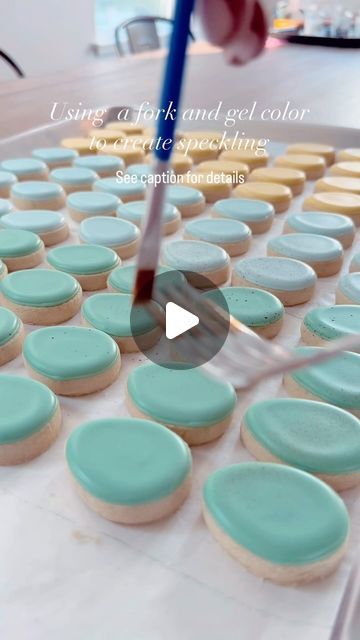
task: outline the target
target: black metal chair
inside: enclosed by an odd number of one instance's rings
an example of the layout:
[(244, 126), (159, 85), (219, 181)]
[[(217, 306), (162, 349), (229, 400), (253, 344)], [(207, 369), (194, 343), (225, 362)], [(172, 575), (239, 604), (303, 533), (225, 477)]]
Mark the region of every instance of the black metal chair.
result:
[(2, 50), (0, 50), (0, 58), (2, 58), (14, 71), (17, 75), (19, 77), (25, 77), (25, 74), (13, 58), (11, 58), (9, 54), (8, 54)]
[[(115, 30), (115, 41), (117, 49), (120, 55), (124, 55), (124, 49), (121, 40), (121, 34), (124, 30), (126, 34), (129, 52), (134, 54), (146, 51), (160, 49), (161, 44), (157, 28), (157, 22), (165, 23), (172, 27), (174, 21), (160, 16), (138, 16), (127, 20), (120, 24)], [(190, 40), (195, 40), (193, 34), (189, 31)]]

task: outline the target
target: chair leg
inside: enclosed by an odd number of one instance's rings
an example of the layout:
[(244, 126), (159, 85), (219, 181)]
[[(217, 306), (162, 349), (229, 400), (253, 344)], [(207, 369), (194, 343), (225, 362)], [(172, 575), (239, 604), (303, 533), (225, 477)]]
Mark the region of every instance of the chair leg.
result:
[(0, 57), (4, 59), (8, 64), (15, 72), (19, 77), (25, 77), (25, 75), (21, 68), (17, 65), (17, 64), (8, 54), (3, 51), (0, 50)]

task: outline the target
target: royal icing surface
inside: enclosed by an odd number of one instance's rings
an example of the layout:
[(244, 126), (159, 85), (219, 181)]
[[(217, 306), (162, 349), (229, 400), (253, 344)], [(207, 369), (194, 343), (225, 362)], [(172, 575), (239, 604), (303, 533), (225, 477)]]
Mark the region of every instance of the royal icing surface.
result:
[(338, 290), (342, 292), (350, 301), (356, 304), (360, 304), (360, 272), (355, 272), (353, 273), (345, 274), (339, 279), (338, 286)]
[(185, 233), (192, 236), (196, 239), (212, 243), (235, 243), (245, 241), (251, 237), (251, 232), (248, 226), (238, 220), (226, 219), (203, 218), (189, 222), (185, 225)]
[(127, 196), (133, 196), (138, 195), (139, 197), (145, 194), (146, 186), (140, 179), (135, 182), (128, 182), (124, 180), (120, 180), (115, 177), (108, 177), (96, 181), (93, 187), (95, 191), (100, 191), (114, 194), (120, 198)]
[(279, 236), (272, 239), (268, 242), (268, 248), (277, 253), (287, 257), (292, 258), (306, 262), (319, 262), (334, 261), (340, 259), (343, 255), (343, 249), (339, 241), (333, 238), (316, 234), (300, 233), (291, 233)]
[(116, 156), (106, 155), (84, 155), (76, 158), (74, 162), (74, 166), (82, 168), (90, 169), (94, 171), (100, 176), (105, 172), (114, 171), (114, 173), (119, 170), (124, 171), (125, 165), (122, 159)]
[(45, 200), (53, 198), (62, 197), (64, 194), (63, 189), (59, 183), (31, 180), (14, 184), (11, 189), (11, 195), (20, 198), (28, 200)]
[(360, 307), (356, 305), (338, 305), (334, 306), (315, 308), (310, 310), (304, 317), (304, 326), (312, 333), (324, 340), (331, 340), (359, 333), (360, 327)]
[(48, 263), (54, 268), (71, 274), (82, 275), (89, 275), (101, 273), (109, 271), (118, 266), (120, 262), (118, 255), (110, 248), (99, 245), (67, 245), (55, 248), (48, 251), (47, 258)]
[(312, 268), (304, 263), (290, 258), (278, 257), (263, 257), (259, 258), (245, 258), (236, 263), (235, 270), (240, 277), (253, 284), (280, 291), (295, 291), (307, 288), (313, 286), (316, 281), (316, 275)]
[(66, 167), (62, 168), (57, 168), (51, 171), (49, 178), (55, 182), (64, 185), (91, 185), (97, 180), (98, 176), (93, 170), (85, 168), (73, 167)]
[(39, 250), (44, 246), (41, 240), (36, 234), (29, 231), (16, 229), (2, 229), (0, 232), (0, 257), (5, 258), (26, 256)]
[(78, 192), (67, 195), (67, 203), (68, 207), (86, 214), (95, 216), (104, 213), (111, 213), (115, 211), (119, 203), (119, 198), (111, 193), (105, 193), (89, 191), (85, 192)]
[(140, 235), (139, 229), (131, 222), (112, 217), (104, 216), (98, 217), (94, 216), (82, 221), (80, 225), (79, 235), (82, 241), (89, 244), (98, 244), (111, 247), (125, 245), (135, 241)]
[(0, 291), (5, 298), (19, 305), (35, 307), (49, 307), (62, 304), (70, 300), (81, 291), (79, 283), (71, 275), (58, 271), (50, 269), (28, 269), (13, 272), (7, 275), (0, 283)]
[[(137, 225), (141, 224), (147, 211), (147, 203), (143, 200), (139, 201), (135, 201), (127, 203), (120, 203), (117, 209), (117, 215), (118, 217), (132, 222)], [(180, 214), (177, 208), (169, 203), (165, 203), (163, 210), (163, 221), (166, 223), (180, 218)]]
[(34, 233), (42, 233), (55, 231), (65, 225), (65, 218), (61, 213), (52, 211), (40, 210), (30, 210), (25, 212), (19, 211), (9, 213), (3, 216), (0, 222), (0, 225), (8, 229), (21, 229), (30, 231)]
[(228, 311), (232, 315), (245, 325), (251, 327), (267, 326), (280, 320), (284, 314), (284, 309), (282, 304), (275, 296), (268, 292), (260, 289), (253, 289), (246, 287), (226, 287), (214, 291), (210, 291), (203, 294), (205, 298), (221, 304), (220, 292), (225, 300)]
[(101, 293), (90, 296), (84, 303), (82, 307), (82, 313), (85, 320), (94, 327), (114, 337), (129, 337), (146, 333), (156, 328), (157, 322), (149, 312), (144, 308), (140, 306), (133, 307), (133, 296), (130, 294), (118, 293)]
[(200, 241), (176, 241), (164, 246), (162, 253), (162, 260), (167, 266), (184, 271), (188, 271), (204, 273), (214, 271), (226, 267), (230, 261), (229, 257), (225, 250), (215, 245)]
[(1, 347), (14, 338), (20, 330), (21, 326), (21, 323), (18, 317), (10, 310), (4, 307), (0, 307), (0, 347)]
[(217, 216), (225, 218), (232, 218), (244, 222), (260, 222), (274, 218), (274, 208), (270, 203), (260, 200), (240, 198), (232, 198), (217, 201), (213, 207), (213, 212), (215, 212)]
[(286, 220), (286, 224), (297, 232), (309, 234), (318, 234), (327, 236), (337, 238), (350, 234), (354, 234), (355, 228), (352, 220), (345, 216), (340, 214), (309, 212), (303, 213), (290, 214)]
[(47, 173), (47, 167), (45, 163), (40, 160), (29, 158), (18, 158), (16, 159), (11, 159), (1, 162), (0, 167), (3, 170), (12, 173), (19, 178), (26, 177), (26, 175), (39, 173), (40, 174), (44, 172)]

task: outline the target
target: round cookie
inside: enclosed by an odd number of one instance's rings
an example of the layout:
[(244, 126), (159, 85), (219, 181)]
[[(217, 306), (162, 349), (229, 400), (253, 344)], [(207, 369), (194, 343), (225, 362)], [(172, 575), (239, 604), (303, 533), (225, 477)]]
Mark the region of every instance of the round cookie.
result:
[(269, 203), (264, 201), (241, 198), (233, 198), (226, 200), (220, 200), (213, 205), (212, 212), (212, 216), (222, 218), (231, 218), (246, 223), (251, 230), (253, 234), (260, 234), (266, 232), (272, 225), (274, 218), (274, 207)]
[(75, 166), (73, 167), (68, 167), (55, 169), (50, 172), (50, 180), (62, 186), (66, 194), (69, 194), (80, 191), (91, 191), (95, 182), (98, 180), (98, 176), (93, 170), (85, 168), (80, 168)]
[[(122, 266), (113, 270), (108, 278), (107, 285), (109, 290), (113, 292), (132, 294), (134, 289), (137, 266), (135, 265), (128, 265), (126, 266)], [(176, 278), (182, 278), (184, 282), (184, 277), (178, 272), (170, 268), (163, 266), (159, 266), (155, 275), (161, 275), (165, 273), (174, 273)]]
[(186, 444), (177, 436), (161, 425), (153, 421), (128, 418), (105, 418), (84, 423), (72, 432), (66, 446), (66, 460), (76, 488), (83, 501), (97, 513), (109, 520), (125, 524), (142, 524), (160, 519), (170, 515), (177, 510), (188, 496), (191, 486), (191, 454)]
[(125, 171), (125, 164), (120, 157), (108, 155), (85, 155), (77, 157), (74, 161), (74, 166), (76, 167), (89, 169), (93, 171), (101, 178), (111, 177), (117, 174), (117, 172)]
[(107, 280), (112, 271), (120, 264), (120, 259), (116, 252), (109, 248), (99, 245), (68, 245), (50, 250), (47, 255), (47, 261), (51, 267), (58, 270), (72, 275), (79, 283), (84, 291), (92, 291), (106, 288)]
[(21, 464), (35, 458), (49, 448), (58, 435), (61, 424), (61, 415), (59, 403), (55, 395), (44, 385), (24, 377), (9, 375), (0, 375), (0, 465), (12, 465)]
[(283, 233), (295, 233), (316, 234), (330, 237), (339, 241), (342, 245), (344, 249), (348, 248), (352, 245), (355, 235), (355, 226), (351, 219), (346, 216), (339, 214), (315, 212), (307, 212), (305, 213), (296, 213), (288, 215), (283, 228)]
[(336, 158), (338, 162), (347, 161), (356, 161), (360, 162), (360, 148), (347, 148), (337, 152)]
[[(124, 204), (120, 203), (117, 208), (117, 217), (127, 220), (139, 227), (141, 227), (142, 223), (147, 212), (148, 203), (143, 200), (138, 201), (133, 201)], [(163, 223), (162, 227), (164, 235), (169, 235), (176, 232), (181, 227), (181, 216), (179, 210), (173, 205), (165, 202), (163, 210)]]
[(21, 353), (24, 336), (23, 326), (21, 320), (11, 311), (3, 307), (0, 307), (0, 366), (1, 366), (17, 357)]
[(94, 190), (112, 194), (118, 197), (123, 202), (128, 202), (141, 200), (145, 198), (146, 190), (146, 185), (141, 180), (131, 181), (128, 182), (119, 178), (115, 177), (111, 178), (104, 178), (95, 182), (94, 186)]
[(245, 446), (256, 459), (265, 462), (275, 462), (293, 466), (315, 475), (338, 491), (348, 489), (360, 483), (360, 422), (356, 417), (337, 407), (320, 402), (291, 398), (276, 398), (255, 403), (245, 413), (241, 428), (241, 438)]
[(307, 154), (290, 154), (277, 157), (274, 162), (275, 167), (281, 167), (296, 169), (304, 172), (308, 180), (314, 180), (320, 178), (324, 175), (326, 167), (326, 162), (322, 156)]
[(127, 167), (126, 172), (127, 174), (135, 176), (140, 180), (143, 180), (153, 173), (152, 167), (147, 163), (141, 163), (139, 164), (132, 164)]
[(337, 305), (333, 306), (314, 308), (307, 312), (302, 322), (301, 331), (302, 340), (308, 345), (313, 346), (326, 346), (327, 341), (358, 334), (360, 325), (360, 307), (356, 305)]
[(222, 161), (229, 161), (241, 163), (247, 165), (250, 169), (254, 169), (260, 167), (264, 167), (267, 165), (269, 158), (268, 153), (263, 149), (261, 155), (258, 155), (257, 151), (252, 149), (231, 149), (229, 150), (225, 150), (220, 153), (219, 159)]
[(62, 213), (54, 211), (38, 210), (29, 210), (25, 212), (19, 211), (9, 213), (3, 216), (0, 221), (0, 225), (7, 229), (23, 229), (37, 234), (42, 240), (45, 246), (51, 246), (64, 241), (69, 235), (69, 228)]
[(120, 202), (118, 197), (110, 193), (105, 193), (90, 191), (77, 191), (79, 192), (69, 194), (67, 198), (67, 207), (71, 217), (74, 221), (79, 222), (87, 218), (97, 216), (115, 216), (117, 208)]
[(246, 180), (249, 182), (262, 182), (273, 183), (287, 186), (291, 191), (293, 196), (301, 194), (304, 189), (306, 177), (304, 172), (296, 169), (276, 167), (267, 167), (263, 168), (260, 168), (253, 170)]
[(120, 347), (121, 352), (131, 353), (139, 351), (138, 343), (133, 339), (135, 335), (141, 340), (142, 350), (150, 349), (159, 341), (162, 331), (156, 320), (145, 308), (138, 305), (133, 311), (133, 298), (132, 294), (117, 293), (99, 293), (88, 298), (84, 303), (82, 307), (82, 316), (84, 324), (100, 330), (110, 335)]
[(360, 272), (360, 252), (354, 254), (350, 263), (349, 267), (349, 271), (352, 272)]
[(199, 240), (220, 246), (227, 252), (229, 256), (237, 256), (244, 253), (249, 249), (251, 242), (251, 231), (247, 225), (239, 221), (233, 219), (207, 218), (202, 218), (186, 223), (184, 230), (184, 238), (190, 240)]
[(346, 161), (340, 162), (335, 164), (331, 167), (329, 172), (331, 176), (340, 176), (351, 177), (359, 179), (360, 177), (360, 161)]
[(232, 181), (233, 186), (243, 183), (245, 178), (249, 175), (249, 170), (248, 165), (227, 160), (216, 160), (214, 161), (206, 161), (202, 162), (196, 167), (195, 171), (200, 173), (217, 175), (220, 174), (224, 176), (230, 176)]
[(96, 147), (92, 146), (92, 139), (87, 137), (73, 137), (69, 138), (65, 138), (61, 140), (61, 146), (67, 149), (71, 149), (75, 151), (80, 155), (96, 154), (97, 152)]
[(360, 196), (352, 193), (338, 192), (317, 192), (306, 198), (303, 202), (303, 211), (322, 211), (343, 214), (349, 216), (353, 221), (355, 225), (360, 226)]
[(1, 223), (1, 218), (7, 214), (13, 211), (13, 209), (12, 205), (9, 200), (0, 198), (0, 225)]
[(88, 131), (88, 136), (94, 140), (94, 145), (96, 142), (101, 140), (100, 147), (105, 143), (110, 143), (121, 142), (126, 138), (126, 134), (123, 130), (119, 128), (115, 130), (108, 128), (93, 128)]
[(171, 156), (170, 161), (170, 166), (172, 170), (176, 175), (183, 174), (191, 170), (193, 166), (193, 159), (189, 156), (182, 153), (178, 153), (174, 152)]
[(291, 204), (292, 196), (292, 192), (287, 186), (270, 182), (248, 182), (247, 183), (238, 185), (232, 192), (233, 197), (260, 200), (270, 203), (273, 206), (276, 213), (281, 213), (287, 210)]
[(356, 272), (342, 275), (338, 282), (336, 293), (336, 304), (339, 305), (360, 305), (360, 272)]
[(108, 144), (102, 149), (100, 153), (102, 154), (120, 157), (127, 166), (132, 164), (141, 163), (145, 160), (145, 153), (144, 149), (133, 144), (128, 145), (124, 142), (120, 143)]
[(49, 210), (57, 210), (65, 207), (65, 193), (61, 185), (52, 182), (30, 181), (13, 184), (11, 191), (11, 200), (17, 209), (24, 210), (34, 209)]
[(303, 233), (291, 233), (275, 237), (269, 240), (267, 247), (267, 252), (269, 256), (278, 256), (291, 258), (302, 261), (311, 266), (319, 277), (327, 277), (336, 274), (342, 268), (344, 254), (342, 246), (338, 240), (323, 235)]
[(17, 158), (3, 161), (0, 165), (1, 170), (14, 174), (19, 181), (39, 181), (48, 179), (48, 169), (45, 163), (39, 160), (32, 158)]
[[(268, 338), (273, 338), (278, 334), (282, 326), (284, 314), (284, 309), (280, 300), (270, 293), (260, 289), (244, 287), (229, 287), (219, 289), (226, 303), (228, 312), (243, 324), (250, 328), (259, 335)], [(205, 298), (219, 304), (220, 299), (217, 291), (210, 291), (203, 294)]]
[(288, 146), (286, 152), (288, 154), (314, 155), (323, 157), (327, 165), (333, 164), (335, 160), (335, 147), (326, 144), (312, 143), (296, 143)]
[(300, 261), (289, 258), (281, 257), (264, 257), (254, 258), (245, 258), (236, 263), (233, 271), (232, 282), (233, 286), (252, 287), (264, 289), (275, 295), (286, 306), (291, 306), (307, 302), (313, 295), (316, 282), (316, 275), (313, 269), (308, 265)]
[(203, 194), (197, 189), (192, 187), (180, 185), (169, 185), (166, 191), (166, 201), (175, 206), (180, 212), (183, 217), (190, 217), (198, 215), (205, 210), (206, 204)]
[(32, 156), (38, 160), (40, 160), (46, 164), (49, 169), (52, 169), (60, 167), (66, 167), (71, 166), (78, 156), (77, 152), (71, 149), (67, 149), (60, 147), (45, 147), (43, 148), (37, 148), (32, 151)]
[(127, 135), (142, 135), (144, 131), (144, 127), (140, 124), (129, 121), (123, 120), (116, 120), (108, 122), (105, 126), (105, 129), (116, 130), (118, 129), (122, 131)]
[(220, 247), (206, 242), (198, 241), (175, 241), (165, 246), (162, 251), (162, 262), (167, 266), (180, 271), (189, 272), (189, 278), (193, 286), (204, 286), (203, 280), (198, 281), (195, 274), (199, 274), (212, 282), (216, 286), (223, 284), (229, 279), (230, 273), (230, 260), (228, 255), (225, 250)]
[(10, 172), (6, 171), (0, 170), (0, 198), (8, 198), (10, 195), (11, 188), (17, 181), (16, 175)]
[(219, 151), (218, 144), (214, 142), (207, 143), (204, 141), (191, 140), (189, 139), (185, 141), (180, 141), (176, 143), (174, 148), (176, 152), (182, 153), (182, 154), (191, 158), (191, 160), (194, 164), (198, 164), (204, 161), (209, 161), (214, 160), (219, 156)]
[(0, 258), (6, 265), (9, 272), (21, 269), (28, 269), (36, 266), (40, 264), (44, 258), (45, 254), (44, 249), (44, 244), (39, 236), (29, 231), (16, 229), (0, 229)]
[(358, 178), (342, 176), (324, 176), (324, 177), (316, 181), (314, 188), (314, 192), (322, 192), (331, 191), (340, 192), (349, 192), (360, 196), (360, 179)]
[(1, 260), (0, 261), (0, 281), (7, 275), (8, 271), (5, 263)]
[(184, 185), (188, 185), (197, 189), (202, 193), (207, 203), (213, 203), (220, 199), (228, 198), (231, 194), (232, 188), (232, 182), (228, 176), (220, 174), (203, 173), (195, 172), (197, 173), (187, 174), (181, 184)]
[(130, 413), (136, 417), (149, 418), (160, 422), (179, 435), (190, 445), (197, 445), (212, 441), (222, 435), (231, 422), (232, 416), (236, 403), (236, 395), (232, 386), (228, 383), (208, 376), (199, 368), (188, 368), (184, 364), (172, 363), (171, 368), (164, 367), (152, 363), (142, 365), (132, 370), (127, 380), (127, 401)]
[(211, 130), (198, 130), (194, 131), (186, 131), (182, 132), (181, 137), (182, 140), (190, 140), (203, 141), (208, 144), (213, 143), (218, 143), (222, 140), (223, 135), (221, 131)]
[(1, 304), (12, 310), (26, 323), (40, 325), (58, 324), (70, 319), (80, 310), (82, 299), (82, 292), (79, 283), (71, 276), (60, 271), (45, 269), (31, 269), (13, 272), (0, 282), (0, 298)]
[(105, 216), (96, 216), (82, 221), (80, 225), (79, 236), (81, 242), (88, 244), (98, 244), (111, 248), (123, 259), (129, 258), (136, 254), (140, 239), (140, 231), (133, 223), (116, 218)]
[(107, 387), (115, 381), (120, 371), (121, 359), (118, 346), (110, 336), (96, 329), (74, 326), (55, 327), (42, 328), (32, 332), (25, 338), (23, 353), (25, 365), (31, 377), (36, 379), (45, 384), (57, 394), (68, 396), (77, 396), (84, 395), (99, 391)]

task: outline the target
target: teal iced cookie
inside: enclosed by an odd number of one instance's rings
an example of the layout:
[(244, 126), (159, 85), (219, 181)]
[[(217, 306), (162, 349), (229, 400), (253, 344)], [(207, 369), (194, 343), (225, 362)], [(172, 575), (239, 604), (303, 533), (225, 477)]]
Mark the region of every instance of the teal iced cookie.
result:
[(140, 236), (140, 230), (131, 222), (107, 216), (96, 216), (82, 220), (80, 225), (79, 236), (82, 242), (88, 244), (97, 244), (111, 248), (118, 253), (119, 256), (124, 259), (131, 257), (136, 253), (138, 247)]
[(307, 344), (314, 346), (321, 346), (328, 341), (340, 338), (358, 334), (360, 329), (360, 307), (356, 305), (337, 305), (335, 306), (323, 307), (311, 309), (304, 317), (301, 329), (302, 340)]
[(82, 395), (98, 391), (110, 385), (118, 376), (121, 361), (118, 347), (112, 338), (106, 334), (96, 329), (75, 326), (55, 327), (57, 326), (38, 329), (29, 334), (25, 340), (23, 353), (26, 366), (31, 376), (46, 383), (56, 394), (73, 396)]
[(166, 200), (178, 209), (183, 217), (189, 217), (197, 215), (201, 213), (205, 210), (206, 203), (203, 195), (200, 190), (190, 187), (182, 185), (171, 185), (167, 187), (166, 196)]
[(240, 198), (231, 198), (217, 201), (213, 206), (212, 213), (214, 217), (234, 219), (246, 223), (254, 234), (263, 233), (269, 229), (273, 222), (275, 214), (274, 208), (271, 204), (264, 201)]
[[(117, 217), (127, 220), (135, 224), (136, 226), (141, 227), (142, 223), (147, 212), (147, 203), (143, 200), (141, 201), (136, 201), (125, 203), (120, 203), (117, 209)], [(178, 230), (181, 224), (181, 218), (180, 213), (177, 208), (169, 203), (165, 203), (163, 211), (163, 233), (166, 235), (173, 233)]]
[(232, 386), (228, 383), (208, 376), (199, 368), (188, 369), (184, 364), (172, 363), (170, 368), (154, 364), (146, 364), (138, 367), (131, 372), (128, 378), (127, 388), (130, 411), (135, 415), (141, 415), (155, 420), (166, 425), (184, 438), (186, 442), (192, 445), (208, 442), (220, 436), (230, 424), (232, 416), (236, 403), (236, 395)]
[(1, 226), (8, 229), (21, 229), (29, 231), (39, 235), (43, 242), (47, 246), (61, 242), (67, 238), (69, 234), (69, 229), (64, 217), (61, 213), (55, 211), (37, 210), (30, 210), (25, 212), (14, 211), (3, 216), (0, 222)]
[(348, 305), (360, 305), (360, 272), (355, 272), (353, 273), (345, 274), (339, 279), (336, 291), (336, 304), (341, 305), (343, 304)]
[(63, 148), (64, 147), (44, 147), (42, 148), (37, 148), (32, 151), (32, 156), (38, 160), (40, 160), (45, 163), (48, 167), (50, 169), (61, 167), (71, 166), (74, 160), (77, 158), (78, 154), (75, 150)]
[(96, 172), (90, 169), (72, 166), (74, 167), (55, 168), (50, 172), (49, 179), (55, 183), (61, 185), (67, 194), (78, 191), (91, 190), (95, 182), (99, 178)]
[(249, 249), (251, 241), (251, 230), (247, 225), (239, 221), (232, 219), (224, 219), (203, 218), (186, 223), (183, 236), (187, 239), (205, 241), (220, 246), (225, 249), (230, 256), (235, 256), (244, 253)]
[(280, 256), (302, 261), (311, 266), (320, 277), (333, 275), (339, 271), (343, 262), (343, 249), (341, 243), (336, 239), (326, 236), (316, 234), (298, 233), (291, 233), (272, 238), (267, 245), (268, 255), (273, 256)]
[[(114, 270), (110, 275), (107, 282), (109, 290), (121, 293), (125, 293), (129, 294), (133, 293), (135, 281), (136, 265), (130, 265), (126, 266), (122, 266)], [(168, 267), (163, 266), (159, 266), (156, 275), (161, 275), (166, 273), (173, 274), (177, 281), (179, 280), (184, 281), (182, 274)]]
[[(162, 251), (162, 262), (167, 266), (173, 269), (194, 274), (200, 274), (216, 285), (223, 284), (228, 280), (230, 273), (230, 258), (226, 251), (220, 247), (206, 242), (198, 241), (187, 241), (177, 241), (167, 244)], [(192, 280), (190, 274), (188, 279)], [(195, 279), (193, 283), (196, 287)], [(201, 287), (201, 283), (197, 286)]]
[(10, 172), (0, 170), (0, 198), (8, 198), (10, 195), (11, 188), (17, 181), (16, 175)]
[(85, 423), (80, 426), (70, 435), (66, 447), (66, 457), (67, 463), (81, 497), (92, 509), (110, 520), (127, 524), (138, 524), (152, 521), (169, 515), (179, 507), (190, 491), (192, 462), (189, 448), (180, 438), (161, 425), (151, 421), (128, 418), (106, 418)]
[[(340, 355), (322, 363), (302, 368), (285, 376), (284, 380), (286, 388), (291, 396), (309, 399), (321, 400), (342, 408), (360, 417), (360, 355), (352, 352), (345, 352)], [(295, 350), (296, 355), (310, 355), (319, 351), (322, 347), (300, 347)]]
[[(0, 198), (0, 218), (1, 218), (12, 211), (13, 211), (13, 209), (12, 205), (8, 200)], [(1, 219), (0, 222), (0, 226), (4, 226)]]
[(260, 289), (243, 287), (228, 287), (217, 290), (206, 292), (203, 297), (219, 304), (220, 301), (219, 292), (221, 293), (227, 306), (229, 313), (241, 322), (259, 334), (265, 337), (274, 337), (279, 331), (282, 324), (284, 313), (284, 308), (280, 300), (273, 295)]
[(133, 164), (128, 166), (126, 172), (130, 175), (134, 175), (138, 177), (140, 179), (146, 178), (147, 176), (151, 175), (153, 171), (151, 165), (146, 163), (141, 163), (137, 164)]
[(213, 472), (205, 483), (203, 494), (203, 507), (205, 520), (215, 539), (234, 557), (250, 571), (263, 578), (282, 584), (298, 584), (324, 577), (334, 570), (345, 553), (349, 530), (349, 520), (345, 504), (329, 486), (308, 473), (283, 465), (269, 463), (249, 462), (226, 467)]
[(354, 255), (351, 261), (349, 269), (350, 272), (360, 272), (360, 252), (355, 254)]
[(70, 274), (76, 278), (84, 290), (96, 290), (105, 288), (108, 276), (120, 263), (120, 259), (116, 252), (109, 248), (98, 245), (67, 245), (50, 250), (47, 255), (47, 261), (53, 268)]
[(80, 222), (85, 218), (104, 215), (107, 216), (115, 216), (117, 208), (119, 204), (119, 199), (114, 194), (89, 191), (79, 191), (74, 193), (69, 194), (67, 198), (67, 205), (70, 215), (76, 222)]
[(295, 232), (309, 234), (317, 234), (334, 238), (340, 242), (344, 248), (348, 248), (352, 244), (355, 234), (355, 226), (352, 220), (348, 217), (340, 214), (315, 212), (307, 212), (303, 213), (298, 213), (290, 214), (287, 218), (284, 227), (284, 233)]
[(13, 312), (6, 308), (0, 306), (0, 366), (12, 360), (21, 353), (23, 340), (23, 326), (21, 321)]
[(60, 428), (61, 418), (59, 403), (54, 393), (41, 383), (22, 377), (11, 375), (0, 375), (0, 465), (12, 465), (25, 462), (37, 456), (48, 448), (57, 436)]
[(20, 269), (24, 269), (36, 266), (42, 261), (44, 254), (44, 244), (39, 236), (29, 231), (17, 229), (2, 229), (0, 232), (0, 258), (7, 266), (9, 271)]
[(1, 170), (14, 174), (18, 180), (46, 180), (48, 175), (48, 169), (45, 163), (40, 160), (33, 158), (17, 158), (3, 161), (0, 165)]
[(36, 180), (31, 180), (23, 182), (15, 183), (11, 189), (11, 200), (18, 209), (47, 209), (56, 210), (65, 206), (65, 193), (61, 185), (56, 183)]
[(125, 165), (122, 159), (116, 156), (106, 155), (84, 155), (74, 159), (74, 166), (93, 170), (100, 178), (114, 176), (118, 170), (123, 172), (125, 168)]
[(104, 178), (96, 181), (94, 185), (94, 190), (114, 194), (124, 202), (127, 202), (135, 200), (140, 200), (145, 198), (146, 188), (145, 184), (140, 179), (133, 182), (129, 180), (130, 181), (116, 177), (111, 177), (109, 178)]
[(5, 264), (1, 259), (0, 262), (0, 280), (2, 280), (7, 274), (7, 268)]

